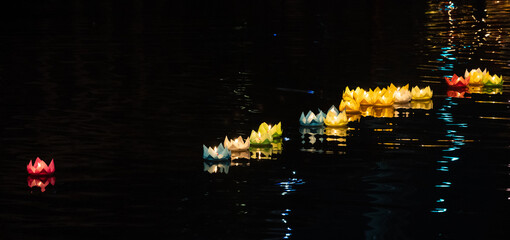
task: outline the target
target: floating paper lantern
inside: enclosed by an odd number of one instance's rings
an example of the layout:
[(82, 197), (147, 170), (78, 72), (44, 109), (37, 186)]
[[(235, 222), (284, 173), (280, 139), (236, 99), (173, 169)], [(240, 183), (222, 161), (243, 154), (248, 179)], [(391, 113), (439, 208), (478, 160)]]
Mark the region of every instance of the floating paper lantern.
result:
[(381, 90), (380, 91), (377, 87), (375, 92), (375, 99), (374, 106), (383, 107), (387, 107), (393, 105), (394, 101), (394, 94), (392, 91), (388, 91), (388, 90), (384, 88)]
[(426, 100), (424, 101), (411, 101), (411, 108), (414, 109), (418, 109), (429, 110), (433, 108), (433, 101), (431, 100)]
[(465, 79), (469, 78), (469, 85), (474, 86), (479, 86), (483, 85), (483, 82), (484, 78), (490, 77), (490, 76), (486, 70), (486, 69), (482, 72), (479, 67), (478, 69), (473, 69), (470, 71), (465, 70), (465, 73), (464, 77)]
[(394, 103), (399, 104), (407, 103), (412, 100), (410, 99), (412, 98), (411, 93), (408, 88), (409, 88), (409, 84), (408, 84), (403, 87), (399, 88), (396, 88), (394, 92)]
[(46, 175), (50, 175), (54, 174), (55, 170), (54, 160), (52, 159), (49, 166), (42, 160), (38, 157), (37, 158), (33, 165), (31, 159), (27, 167), (28, 174), (33, 175), (38, 175), (42, 176)]
[(210, 147), (208, 149), (204, 144), (203, 147), (203, 159), (208, 160), (230, 160), (231, 156), (231, 152), (228, 148), (224, 148), (223, 144), (220, 143), (218, 147), (214, 147), (214, 149)]
[(47, 186), (50, 184), (53, 186), (55, 185), (56, 180), (55, 176), (48, 177), (46, 176), (28, 176), (27, 181), (29, 187), (31, 188), (35, 187), (39, 187), (41, 191), (41, 192), (45, 192)]
[(355, 97), (354, 96), (355, 90), (350, 90), (348, 86), (347, 86), (342, 95), (342, 99), (352, 98), (354, 99)]
[(283, 135), (282, 134), (281, 122), (280, 122), (276, 125), (273, 127), (264, 122), (259, 126), (258, 132), (266, 132), (273, 138), (279, 138)]
[(455, 87), (459, 88), (461, 87), (465, 87), (469, 84), (470, 78), (470, 76), (465, 77), (467, 78), (459, 77), (455, 74), (450, 79), (446, 77), (445, 78), (446, 83), (451, 87)]
[(341, 112), (334, 106), (332, 106), (328, 111), (328, 112), (324, 121), (325, 125), (329, 127), (342, 127), (347, 125), (348, 121), (345, 111), (341, 111)]
[(320, 109), (319, 112), (316, 116), (312, 111), (309, 111), (307, 115), (305, 116), (303, 112), (302, 113), (300, 118), (299, 121), (302, 126), (312, 127), (321, 126), (324, 124), (324, 119), (326, 116)]
[(231, 163), (230, 161), (216, 162), (206, 161), (205, 160), (203, 164), (204, 168), (204, 172), (215, 173), (223, 173), (228, 174)]
[(375, 92), (371, 89), (369, 89), (369, 91), (362, 90), (364, 91), (357, 96), (359, 96), (357, 100), (358, 101), (360, 105), (374, 105), (377, 97)]
[(495, 73), (493, 76), (490, 76), (490, 75), (484, 78), (483, 77), (483, 82), (485, 87), (501, 87), (503, 84), (503, 80), (502, 75), (498, 77)]
[(250, 137), (250, 142), (251, 146), (270, 146), (273, 139), (272, 135), (271, 135), (266, 131), (262, 131), (256, 132), (252, 130)]
[(240, 135), (238, 138), (229, 140), (228, 137), (225, 137), (224, 144), (225, 148), (226, 148), (231, 151), (241, 151), (249, 149), (250, 145), (250, 140), (249, 136), (246, 140), (243, 141), (243, 139)]
[(432, 98), (433, 92), (428, 85), (425, 89), (421, 89), (417, 86), (413, 87), (411, 92), (412, 96), (412, 100), (428, 100)]
[(339, 109), (340, 111), (344, 111), (347, 113), (358, 113), (360, 108), (360, 106), (359, 102), (352, 98), (346, 98), (348, 99), (343, 99), (340, 104)]

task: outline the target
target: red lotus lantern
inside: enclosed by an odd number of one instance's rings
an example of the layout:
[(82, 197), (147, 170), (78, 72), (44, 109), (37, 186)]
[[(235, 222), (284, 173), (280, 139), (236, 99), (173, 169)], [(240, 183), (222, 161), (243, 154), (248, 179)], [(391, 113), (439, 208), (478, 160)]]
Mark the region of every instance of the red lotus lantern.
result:
[(28, 163), (27, 168), (28, 174), (36, 176), (41, 176), (50, 175), (54, 174), (55, 170), (54, 162), (52, 158), (50, 165), (49, 163), (49, 167), (44, 161), (37, 157), (37, 158), (34, 164), (32, 164), (32, 160), (30, 160), (29, 165)]
[(450, 80), (446, 76), (445, 79), (447, 84), (451, 87), (466, 87), (468, 84), (470, 79), (469, 75), (468, 77), (464, 79), (463, 77), (458, 77), (455, 73)]
[(41, 189), (41, 192), (45, 192), (47, 186), (50, 184), (53, 186), (55, 185), (56, 179), (54, 176), (49, 177), (41, 176), (43, 177), (28, 176), (27, 181), (29, 188), (38, 187)]

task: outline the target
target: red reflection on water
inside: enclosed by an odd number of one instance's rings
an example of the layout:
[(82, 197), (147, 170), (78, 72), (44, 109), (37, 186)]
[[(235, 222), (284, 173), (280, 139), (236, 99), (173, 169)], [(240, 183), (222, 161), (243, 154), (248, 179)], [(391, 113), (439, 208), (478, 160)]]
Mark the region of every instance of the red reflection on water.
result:
[(464, 98), (465, 93), (468, 92), (467, 88), (462, 88), (464, 89), (451, 89), (447, 91), (447, 95), (448, 97), (459, 98)]
[(48, 177), (44, 176), (36, 177), (38, 176), (28, 176), (27, 181), (29, 188), (38, 187), (41, 189), (41, 192), (45, 192), (47, 186), (50, 184), (53, 186), (55, 185), (56, 180), (55, 176)]

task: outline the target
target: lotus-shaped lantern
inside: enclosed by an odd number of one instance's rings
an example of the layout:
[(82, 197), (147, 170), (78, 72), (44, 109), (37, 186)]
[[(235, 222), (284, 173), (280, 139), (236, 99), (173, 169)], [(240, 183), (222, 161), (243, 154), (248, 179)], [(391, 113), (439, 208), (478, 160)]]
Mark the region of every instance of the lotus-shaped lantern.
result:
[(388, 90), (384, 88), (381, 90), (380, 91), (377, 87), (375, 91), (374, 89), (375, 96), (376, 94), (376, 99), (374, 103), (375, 106), (380, 107), (387, 107), (393, 105), (394, 101), (394, 92)]
[(416, 86), (414, 87), (413, 87), (411, 92), (412, 96), (412, 100), (427, 100), (431, 99), (433, 95), (433, 92), (428, 85), (425, 89), (421, 89), (417, 86)]
[(394, 101), (396, 104), (400, 104), (407, 103), (410, 101), (411, 101), (411, 93), (408, 88), (409, 88), (409, 84), (408, 84), (403, 87), (399, 88), (396, 88), (394, 92)]
[(223, 144), (220, 143), (218, 147), (214, 147), (214, 149), (210, 147), (208, 149), (204, 144), (203, 147), (203, 159), (208, 160), (230, 160), (231, 156), (231, 152), (228, 148), (224, 148)]
[(328, 111), (326, 118), (324, 121), (325, 125), (331, 127), (342, 127), (347, 125), (348, 121), (347, 115), (346, 115), (345, 111), (341, 111), (341, 112), (334, 106), (332, 106)]
[(357, 113), (359, 112), (360, 106), (359, 102), (352, 98), (347, 98), (349, 99), (343, 99), (340, 104), (339, 109), (340, 111), (344, 111), (347, 113)]
[(474, 86), (479, 86), (483, 85), (483, 79), (487, 77), (488, 73), (485, 69), (483, 72), (482, 72), (479, 67), (478, 69), (473, 69), (470, 71), (465, 70), (465, 74), (464, 77), (465, 79), (469, 78), (469, 85)]
[(429, 110), (433, 108), (433, 101), (431, 100), (426, 100), (424, 101), (411, 101), (411, 108), (414, 109), (420, 109)]
[(377, 97), (375, 92), (371, 89), (368, 90), (370, 91), (367, 91), (363, 90), (363, 92), (358, 94), (358, 98), (356, 99), (359, 103), (361, 105), (374, 105)]
[(280, 122), (276, 125), (273, 127), (264, 122), (259, 126), (258, 132), (266, 132), (273, 138), (279, 138), (283, 135), (282, 134), (281, 122)]
[(484, 78), (483, 81), (485, 87), (501, 87), (503, 84), (503, 77), (502, 75), (498, 77), (495, 73), (493, 76), (490, 76), (490, 75)]
[(465, 77), (467, 78), (460, 77), (455, 74), (451, 77), (453, 78), (449, 78), (445, 77), (445, 80), (449, 87), (462, 88), (466, 87), (469, 83), (470, 79), (470, 76)]
[(223, 173), (228, 174), (231, 163), (230, 161), (216, 162), (206, 161), (205, 160), (203, 164), (204, 168), (204, 172), (215, 173)]
[(272, 141), (273, 141), (273, 137), (266, 131), (262, 131), (256, 132), (252, 130), (250, 137), (250, 142), (251, 146), (270, 146)]
[(348, 86), (347, 86), (342, 95), (342, 99), (350, 98), (354, 98), (354, 94), (355, 92), (354, 88), (353, 90), (350, 90)]
[(28, 176), (27, 181), (29, 188), (38, 187), (40, 188), (41, 192), (45, 192), (46, 190), (46, 188), (50, 183), (53, 187), (55, 184), (56, 180), (55, 176)]
[(227, 136), (226, 135), (224, 142), (224, 147), (231, 151), (241, 151), (249, 149), (250, 145), (250, 140), (249, 136), (246, 140), (243, 141), (243, 139), (240, 135), (238, 138), (229, 140)]
[(302, 113), (300, 118), (299, 121), (302, 126), (310, 127), (314, 127), (321, 126), (324, 124), (324, 119), (326, 116), (320, 109), (319, 112), (316, 116), (312, 111), (309, 111), (307, 115), (305, 116), (303, 112)]
[(42, 160), (38, 157), (37, 158), (33, 165), (31, 159), (27, 167), (28, 174), (33, 175), (40, 175), (38, 176), (50, 175), (54, 174), (55, 170), (54, 160), (52, 159), (49, 165), (49, 166)]

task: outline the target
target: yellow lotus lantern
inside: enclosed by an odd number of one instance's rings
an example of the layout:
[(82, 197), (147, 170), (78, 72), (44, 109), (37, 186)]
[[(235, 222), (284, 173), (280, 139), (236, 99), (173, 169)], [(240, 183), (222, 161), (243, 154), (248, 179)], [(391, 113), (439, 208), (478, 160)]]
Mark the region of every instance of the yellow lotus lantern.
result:
[(348, 121), (345, 111), (339, 112), (334, 105), (328, 111), (328, 112), (324, 121), (325, 125), (329, 127), (342, 127), (347, 125)]
[(394, 101), (394, 92), (388, 90), (384, 88), (381, 90), (380, 91), (377, 87), (374, 91), (376, 95), (376, 99), (374, 103), (375, 106), (382, 107), (387, 107), (393, 105)]
[(350, 90), (348, 86), (347, 86), (344, 91), (342, 95), (342, 99), (350, 98), (354, 98), (354, 94), (355, 92), (354, 90)]
[(482, 72), (479, 67), (478, 69), (473, 69), (470, 71), (465, 70), (465, 74), (464, 77), (465, 79), (469, 78), (469, 83), (467, 83), (471, 86), (480, 86), (484, 84), (483, 82), (484, 78), (490, 77), (490, 76), (486, 70), (486, 69)]
[(502, 75), (498, 77), (495, 73), (493, 76), (485, 76), (487, 77), (483, 78), (483, 82), (485, 87), (500, 87), (503, 85), (503, 81), (502, 77), (503, 77)]
[(358, 95), (357, 94), (358, 98), (357, 101), (358, 101), (360, 105), (374, 105), (376, 98), (377, 97), (375, 92), (371, 89), (369, 89), (369, 91), (362, 90), (364, 91)]
[(346, 99), (341, 101), (339, 108), (340, 111), (344, 111), (347, 113), (355, 113), (359, 112), (360, 105), (359, 102), (352, 98), (348, 98)]
[(271, 142), (273, 141), (273, 137), (266, 131), (262, 131), (256, 132), (252, 130), (250, 137), (249, 136), (251, 146), (271, 146)]
[(427, 100), (431, 99), (433, 95), (433, 92), (428, 85), (425, 89), (421, 89), (417, 86), (416, 86), (414, 87), (413, 87), (411, 92), (412, 98), (412, 100)]
[(259, 127), (258, 132), (266, 132), (273, 138), (278, 138), (282, 136), (282, 133), (281, 122), (280, 122), (276, 125), (273, 127), (265, 122), (263, 122)]
[(394, 92), (394, 102), (398, 104), (408, 103), (411, 99), (412, 98), (411, 93), (409, 90), (409, 84), (406, 85), (400, 88), (396, 88)]

